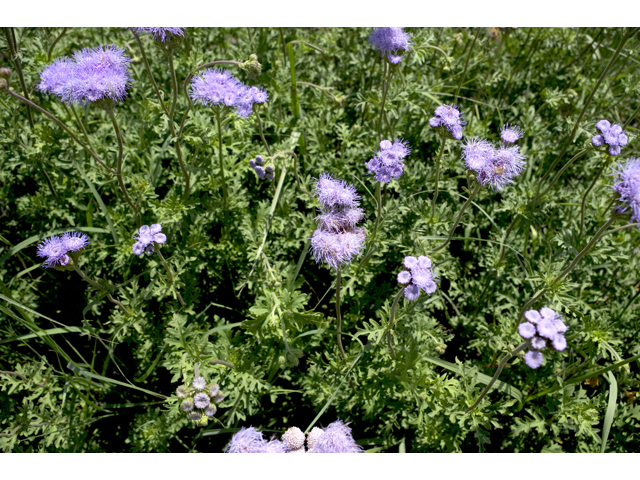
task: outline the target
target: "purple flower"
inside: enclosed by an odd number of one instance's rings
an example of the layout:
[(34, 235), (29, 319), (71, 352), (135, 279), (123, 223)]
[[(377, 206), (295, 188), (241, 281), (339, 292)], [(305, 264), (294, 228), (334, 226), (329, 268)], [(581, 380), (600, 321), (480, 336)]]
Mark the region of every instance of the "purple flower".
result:
[(58, 266), (65, 266), (69, 263), (70, 259), (66, 254), (68, 250), (64, 240), (57, 236), (52, 236), (52, 237), (45, 239), (42, 243), (37, 246), (37, 256), (47, 258), (43, 263), (43, 267), (48, 268)]
[(210, 400), (209, 396), (204, 393), (199, 393), (194, 396), (194, 401), (195, 407), (199, 408), (200, 409), (205, 409), (210, 404)]
[(624, 167), (619, 163), (614, 171), (614, 175), (616, 182), (611, 188), (620, 195), (618, 200), (623, 203), (615, 208), (618, 213), (623, 214), (631, 210), (631, 222), (640, 222), (640, 158), (628, 158)]
[(542, 365), (543, 359), (543, 354), (538, 351), (532, 350), (525, 353), (525, 362), (531, 369), (536, 369)]
[(132, 27), (132, 30), (138, 33), (147, 33), (153, 36), (154, 40), (159, 40), (162, 42), (169, 40), (173, 36), (177, 36), (184, 37), (184, 31), (187, 29), (184, 27)]
[(307, 453), (316, 453), (315, 449), (320, 438), (324, 434), (324, 430), (317, 427), (313, 427), (313, 428), (308, 434), (307, 432), (307, 437), (306, 441), (308, 450)]
[(194, 406), (194, 404), (192, 400), (187, 400), (189, 399), (185, 400), (181, 403), (181, 409), (186, 412), (190, 412), (193, 410)]
[(244, 428), (234, 434), (230, 442), (226, 448), (224, 453), (285, 453), (285, 447), (283, 443), (277, 440), (266, 441), (263, 437), (262, 433), (252, 427)]
[(398, 283), (405, 285), (409, 283), (410, 282), (412, 277), (410, 272), (405, 270), (403, 270), (403, 271), (399, 273), (397, 277)]
[(351, 185), (340, 179), (333, 179), (329, 173), (322, 173), (315, 185), (314, 194), (325, 209), (330, 209), (338, 207), (354, 208), (359, 206), (360, 197), (357, 193), (356, 189)]
[(541, 350), (545, 348), (546, 346), (546, 341), (543, 337), (536, 336), (531, 339), (531, 346), (536, 350)]
[(597, 122), (596, 127), (602, 133), (595, 135), (592, 139), (592, 144), (597, 147), (604, 145), (605, 143), (609, 145), (608, 151), (611, 156), (615, 156), (619, 155), (621, 151), (621, 147), (627, 145), (628, 139), (621, 126), (616, 124), (612, 125), (608, 120), (604, 119)]
[(442, 127), (447, 129), (453, 139), (462, 140), (462, 128), (466, 123), (463, 119), (463, 115), (459, 110), (457, 106), (445, 104), (436, 108), (434, 117), (432, 117), (429, 121), (430, 126), (434, 128)]
[(282, 437), (282, 441), (287, 451), (295, 450), (304, 449), (305, 435), (299, 428), (295, 427), (291, 427), (284, 433)]
[(552, 344), (555, 350), (560, 351), (561, 351), (565, 350), (567, 345), (566, 338), (561, 334), (556, 334), (552, 340)]
[(513, 126), (505, 123), (501, 130), (501, 137), (502, 141), (506, 144), (513, 144), (522, 137), (524, 132), (522, 130), (519, 126)]
[(206, 382), (204, 378), (200, 376), (197, 377), (196, 376), (192, 382), (192, 387), (197, 390), (199, 391), (204, 390), (206, 386)]
[(323, 230), (319, 228), (314, 231), (311, 241), (311, 252), (317, 263), (325, 262), (332, 268), (336, 270), (342, 266), (350, 263), (354, 256), (361, 254), (366, 235), (363, 227), (356, 227), (351, 231), (346, 231), (337, 233), (331, 231)]
[(404, 290), (404, 294), (407, 299), (411, 301), (412, 301), (416, 300), (419, 296), (420, 294), (420, 290), (418, 286), (412, 284), (412, 285), (407, 286)]
[(326, 231), (339, 232), (353, 229), (364, 217), (364, 213), (362, 209), (358, 207), (354, 207), (342, 211), (336, 212), (330, 211), (319, 216), (315, 219), (320, 229)]
[(326, 427), (323, 433), (316, 439), (313, 453), (362, 453), (363, 449), (354, 440), (351, 434), (351, 429), (341, 421), (337, 420)]
[(266, 91), (257, 87), (248, 87), (234, 77), (229, 71), (220, 69), (208, 69), (192, 78), (190, 96), (194, 103), (201, 103), (206, 106), (221, 106), (232, 107), (240, 117), (247, 118), (252, 114), (252, 108), (254, 103), (263, 103), (268, 100), (268, 95)]
[(539, 312), (535, 310), (529, 310), (524, 315), (526, 319), (530, 322), (534, 324), (537, 324), (541, 319), (542, 318)]
[(62, 235), (62, 240), (68, 252), (75, 252), (86, 247), (90, 243), (88, 235), (78, 232), (68, 232)]
[(408, 300), (412, 301), (418, 298), (420, 293), (420, 289), (429, 295), (435, 292), (437, 288), (435, 281), (438, 277), (432, 269), (432, 262), (428, 257), (424, 256), (415, 257), (411, 256), (406, 256), (403, 262), (404, 266), (408, 269), (399, 273), (397, 279), (399, 283), (405, 285), (410, 281), (413, 283), (404, 289), (405, 296)]
[(486, 140), (475, 137), (467, 140), (463, 147), (462, 157), (468, 169), (480, 172), (491, 160), (494, 150), (493, 146)]
[(553, 339), (557, 333), (554, 322), (549, 319), (543, 319), (538, 323), (537, 328), (538, 334), (548, 339)]
[(528, 322), (524, 322), (518, 326), (518, 332), (522, 338), (527, 339), (531, 339), (536, 333), (536, 326)]
[(75, 53), (72, 59), (65, 58), (57, 59), (40, 73), (41, 79), (38, 89), (46, 93), (52, 93), (68, 103), (76, 103), (84, 105), (91, 103), (98, 102), (100, 107), (107, 107), (113, 103), (123, 100), (126, 95), (126, 91), (131, 82), (128, 69), (130, 59), (124, 55), (124, 49), (118, 49), (115, 45), (98, 47), (94, 49), (84, 49)]
[(150, 226), (144, 225), (140, 227), (138, 231), (133, 237), (138, 241), (132, 246), (132, 250), (135, 255), (140, 255), (144, 252), (150, 255), (154, 252), (154, 244), (163, 244), (166, 242), (167, 238), (165, 234), (161, 233), (162, 227), (158, 224), (153, 224)]
[(526, 164), (524, 157), (519, 151), (519, 147), (515, 146), (507, 147), (503, 145), (498, 150), (483, 140), (474, 139), (467, 143), (463, 152), (463, 158), (468, 169), (473, 170), (477, 173), (477, 180), (481, 185), (485, 186), (489, 185), (494, 191), (498, 191), (514, 181), (512, 179), (520, 174)]
[(365, 164), (368, 168), (369, 172), (375, 174), (376, 180), (382, 183), (389, 183), (391, 179), (399, 177), (403, 172), (404, 166), (403, 159), (410, 153), (411, 149), (406, 142), (401, 139), (396, 139), (393, 144), (387, 140), (380, 141), (380, 151), (375, 153), (374, 157), (370, 161)]
[(403, 31), (403, 27), (378, 27), (373, 30), (369, 37), (369, 43), (384, 56), (386, 55), (389, 61), (393, 64), (398, 64), (404, 58), (396, 53), (401, 50), (409, 50), (411, 43), (411, 37), (409, 33)]

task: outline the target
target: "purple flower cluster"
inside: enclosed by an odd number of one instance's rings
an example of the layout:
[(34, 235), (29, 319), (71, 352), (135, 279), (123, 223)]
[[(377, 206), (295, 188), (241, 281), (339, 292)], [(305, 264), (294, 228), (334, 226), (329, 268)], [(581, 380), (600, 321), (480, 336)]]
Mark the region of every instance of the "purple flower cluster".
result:
[(403, 172), (404, 166), (403, 159), (410, 153), (411, 149), (406, 142), (401, 139), (396, 139), (393, 144), (387, 140), (380, 141), (380, 151), (375, 153), (374, 157), (365, 164), (370, 173), (374, 174), (377, 181), (383, 183), (389, 183), (391, 179), (399, 177)]
[(403, 56), (396, 52), (403, 50), (409, 50), (411, 43), (411, 37), (409, 33), (404, 32), (402, 27), (378, 27), (373, 30), (369, 37), (369, 42), (376, 50), (380, 51), (383, 56), (386, 55), (390, 63), (397, 64), (402, 60)]
[(40, 72), (41, 80), (37, 88), (42, 92), (54, 94), (67, 103), (75, 103), (85, 105), (95, 102), (99, 102), (99, 107), (106, 108), (114, 102), (122, 101), (126, 95), (127, 88), (131, 82), (128, 69), (130, 59), (124, 55), (124, 49), (118, 49), (115, 45), (98, 47), (94, 49), (85, 49), (75, 53), (72, 59), (65, 57), (56, 60)]
[(132, 250), (135, 255), (141, 255), (146, 252), (150, 256), (154, 251), (154, 244), (163, 244), (166, 242), (167, 238), (165, 234), (161, 233), (162, 227), (158, 224), (153, 224), (150, 226), (144, 225), (140, 227), (138, 231), (133, 237), (138, 241), (132, 246)]
[(255, 159), (250, 160), (249, 163), (250, 167), (253, 168), (258, 177), (261, 179), (273, 180), (275, 175), (275, 167), (272, 165), (267, 165), (263, 167), (264, 161), (262, 156), (258, 155)]
[(314, 194), (322, 206), (322, 215), (316, 218), (318, 225), (311, 239), (311, 251), (317, 263), (324, 262), (336, 270), (342, 265), (350, 263), (355, 255), (360, 255), (366, 236), (364, 228), (355, 226), (362, 220), (364, 215), (363, 211), (359, 206), (359, 196), (354, 187), (339, 179), (333, 179), (329, 173), (322, 173), (316, 184)]
[(266, 440), (261, 432), (252, 427), (242, 429), (233, 436), (224, 453), (362, 453), (363, 449), (353, 439), (350, 427), (338, 419), (323, 430), (315, 426), (307, 435), (305, 451), (305, 435), (298, 427), (289, 428), (283, 435), (281, 441), (276, 439)]
[(153, 36), (154, 40), (159, 40), (163, 42), (170, 40), (173, 36), (177, 36), (184, 37), (184, 31), (187, 29), (184, 27), (132, 27), (132, 30), (136, 33), (147, 33)]
[(462, 158), (465, 162), (466, 167), (470, 170), (477, 172), (477, 181), (484, 186), (489, 185), (493, 190), (498, 191), (513, 182), (513, 178), (521, 173), (526, 163), (517, 145), (508, 146), (511, 140), (520, 138), (522, 131), (517, 127), (509, 127), (505, 126), (501, 134), (503, 142), (500, 148), (495, 148), (491, 143), (484, 139), (474, 138), (468, 140), (463, 148)]
[(90, 243), (88, 235), (77, 232), (67, 232), (60, 237), (54, 236), (46, 239), (37, 246), (37, 256), (42, 257), (47, 259), (43, 262), (43, 267), (47, 268), (59, 266), (63, 267), (69, 264), (70, 258), (68, 254), (73, 253), (85, 248)]
[(618, 162), (618, 169), (613, 171), (618, 180), (611, 188), (619, 194), (622, 205), (616, 206), (616, 211), (621, 214), (626, 213), (631, 208), (631, 221), (640, 222), (640, 158), (628, 158), (624, 167)]
[(206, 424), (208, 418), (213, 416), (217, 412), (217, 408), (216, 404), (220, 404), (224, 400), (225, 396), (220, 391), (219, 385), (215, 384), (207, 384), (206, 380), (202, 377), (198, 375), (192, 382), (191, 386), (181, 385), (176, 390), (176, 396), (182, 400), (180, 407), (187, 415), (189, 419)]
[(398, 282), (403, 285), (411, 284), (404, 289), (404, 294), (407, 299), (411, 301), (415, 300), (419, 297), (421, 288), (428, 295), (434, 293), (437, 287), (435, 281), (438, 277), (432, 269), (432, 262), (428, 257), (424, 256), (415, 257), (411, 256), (406, 256), (403, 263), (407, 269), (400, 272), (397, 277)]
[(609, 145), (608, 151), (611, 156), (615, 156), (619, 155), (621, 151), (621, 147), (627, 145), (628, 139), (621, 126), (617, 124), (612, 125), (607, 119), (602, 119), (595, 126), (600, 130), (601, 134), (595, 135), (592, 139), (592, 144), (597, 147), (599, 147), (605, 144)]
[(506, 145), (513, 144), (523, 136), (524, 132), (519, 126), (515, 126), (506, 124), (501, 128), (501, 138), (502, 142)]
[(447, 129), (453, 139), (460, 140), (462, 139), (462, 128), (466, 123), (463, 119), (463, 115), (460, 111), (457, 106), (453, 105), (453, 106), (446, 104), (436, 108), (435, 112), (435, 116), (430, 119), (429, 123), (431, 127), (436, 128), (443, 127)]
[(265, 103), (268, 99), (268, 94), (264, 89), (257, 87), (249, 87), (244, 84), (235, 78), (229, 71), (220, 69), (207, 69), (193, 78), (191, 85), (190, 97), (196, 104), (201, 103), (207, 106), (212, 106), (216, 105), (220, 106), (233, 107), (239, 116), (245, 118), (249, 117), (252, 113), (253, 103)]
[(541, 366), (543, 360), (543, 356), (540, 350), (545, 349), (548, 340), (556, 351), (562, 351), (566, 348), (567, 344), (564, 334), (567, 330), (566, 326), (559, 315), (552, 309), (545, 307), (539, 311), (530, 310), (525, 313), (525, 317), (527, 321), (518, 326), (518, 332), (522, 338), (529, 340), (531, 350), (525, 354), (525, 363), (534, 370)]

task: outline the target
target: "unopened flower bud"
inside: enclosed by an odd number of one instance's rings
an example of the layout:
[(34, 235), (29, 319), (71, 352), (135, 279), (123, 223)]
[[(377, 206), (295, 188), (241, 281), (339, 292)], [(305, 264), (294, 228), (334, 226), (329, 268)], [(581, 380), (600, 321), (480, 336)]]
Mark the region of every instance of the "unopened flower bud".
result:
[(0, 78), (3, 78), (7, 80), (10, 78), (12, 72), (11, 69), (4, 67), (2, 68), (0, 68)]
[(267, 165), (265, 168), (265, 172), (268, 173), (273, 173), (275, 171), (275, 167), (272, 165)]
[(179, 386), (176, 390), (176, 396), (181, 399), (186, 397), (187, 393), (187, 391), (186, 387), (182, 386)]
[(218, 385), (216, 384), (212, 384), (214, 385), (209, 385), (207, 389), (207, 393), (210, 397), (214, 397), (219, 394), (220, 389)]
[(256, 166), (256, 162), (252, 159), (253, 160), (249, 160), (249, 164), (251, 168), (255, 168)]
[(264, 161), (263, 157), (259, 155), (255, 157), (255, 163), (258, 165), (263, 165)]
[(211, 417), (216, 413), (217, 409), (214, 405), (210, 405), (204, 410), (204, 414), (208, 417)]
[(273, 174), (269, 173), (264, 175), (267, 180), (273, 180), (275, 178)]
[(189, 412), (193, 410), (194, 406), (194, 404), (192, 400), (184, 400), (181, 404), (181, 409), (186, 412)]
[(261, 74), (262, 70), (262, 65), (258, 62), (256, 54), (251, 54), (248, 60), (242, 64), (241, 68), (246, 72), (249, 79), (254, 78)]
[(225, 396), (224, 394), (220, 393), (219, 394), (213, 397), (212, 399), (214, 403), (219, 404), (224, 400)]
[(201, 419), (203, 415), (199, 412), (192, 412), (188, 414), (188, 418), (192, 420), (197, 421)]
[(305, 436), (303, 432), (297, 427), (291, 427), (282, 435), (282, 440), (286, 447), (289, 451), (293, 450), (297, 450), (304, 446)]

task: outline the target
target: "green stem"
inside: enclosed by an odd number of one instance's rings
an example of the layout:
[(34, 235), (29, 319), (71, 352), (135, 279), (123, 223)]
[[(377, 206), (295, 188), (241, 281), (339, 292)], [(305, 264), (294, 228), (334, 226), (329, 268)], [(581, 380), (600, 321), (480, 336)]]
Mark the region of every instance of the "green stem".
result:
[(446, 140), (446, 136), (442, 135), (440, 148), (436, 162), (436, 171), (435, 186), (435, 190), (434, 195), (432, 201), (432, 217), (435, 217), (435, 210), (436, 200), (438, 196), (439, 190), (439, 184), (440, 164), (444, 149), (445, 149)]
[(471, 407), (466, 410), (465, 413), (469, 413), (471, 411), (476, 408), (476, 407), (487, 394), (500, 375), (504, 367), (508, 361), (529, 346), (529, 341), (526, 341), (514, 349), (512, 352), (508, 353), (502, 358), (494, 375), (483, 391), (478, 398)]
[[(29, 97), (25, 82), (20, 59), (17, 52), (17, 44), (14, 43), (15, 39), (12, 27), (3, 27), (10, 55), (14, 62), (17, 71), (24, 96), (29, 101)], [(26, 102), (27, 108), (27, 114), (31, 130), (34, 130), (34, 123), (30, 107), (30, 103)], [(11, 40), (13, 36), (14, 41)]]
[(224, 209), (227, 210), (228, 196), (227, 187), (226, 183), (224, 167), (223, 156), (223, 148), (222, 133), (220, 113), (220, 107), (216, 107), (215, 110), (217, 122), (218, 132), (219, 154), (219, 158), (220, 174), (222, 179), (223, 193), (223, 201)]
[(387, 342), (393, 357), (396, 357), (392, 342), (392, 338), (391, 329), (393, 328), (397, 306), (398, 306), (399, 302), (403, 295), (405, 287), (402, 287), (395, 297), (390, 312), (389, 322), (388, 327), (389, 331), (387, 333)]
[[(566, 171), (567, 168), (579, 158), (583, 155), (591, 150), (591, 148), (587, 148), (582, 150), (572, 157), (556, 174), (550, 183), (545, 190), (534, 198), (528, 205), (534, 204), (539, 200), (544, 197), (557, 182), (562, 174)], [(544, 176), (540, 181), (540, 183), (544, 180)]]
[(430, 253), (432, 254), (445, 247), (450, 241), (456, 228), (464, 213), (466, 209), (471, 202), (475, 197), (479, 191), (482, 186), (478, 183), (466, 201), (463, 205), (451, 228), (449, 232), (448, 237), (443, 243), (434, 249)]
[(177, 101), (178, 87), (177, 78), (173, 58), (173, 53), (171, 50), (168, 54), (171, 74), (172, 86), (172, 100), (171, 107), (169, 111), (169, 119), (172, 120), (174, 114)]
[(87, 282), (93, 286), (100, 289), (104, 289), (104, 286), (95, 281), (90, 278), (75, 264), (74, 263), (73, 267), (76, 272)]
[(581, 212), (580, 233), (581, 237), (584, 228), (585, 216), (586, 204), (587, 198), (590, 192), (594, 187), (609, 162), (608, 159), (605, 159), (601, 167), (598, 171), (595, 176), (585, 193), (582, 199), (581, 206)]
[(500, 265), (504, 259), (506, 252), (506, 243), (508, 239), (520, 216), (518, 213), (509, 226), (504, 235), (498, 260), (495, 264), (496, 267)]
[(386, 100), (388, 88), (388, 81), (387, 74), (388, 68), (387, 63), (383, 57), (382, 61), (383, 65), (383, 74), (382, 95), (382, 99), (381, 104), (380, 113), (377, 125), (377, 130), (379, 138), (379, 142), (383, 141), (382, 140), (382, 121)]
[(118, 153), (116, 171), (116, 176), (120, 187), (127, 202), (136, 216), (138, 227), (140, 226), (140, 220), (138, 212), (130, 198), (124, 182), (122, 174), (123, 158), (123, 141), (120, 129), (117, 122), (115, 115), (112, 109), (106, 111), (107, 112), (112, 121), (118, 142)]
[[(71, 104), (70, 107), (71, 111), (73, 114), (88, 144), (91, 149), (94, 149), (86, 128), (83, 121), (82, 120), (78, 114), (74, 104)], [(66, 109), (66, 106), (63, 102), (63, 107), (64, 105)], [(67, 113), (68, 115), (68, 110)]]
[(342, 320), (340, 308), (340, 299), (341, 277), (341, 271), (339, 268), (337, 272), (336, 285), (336, 308), (337, 330), (337, 342), (343, 361), (346, 357), (345, 352), (342, 343), (341, 333), (342, 325)]
[(67, 28), (68, 27), (64, 27), (62, 31), (55, 39), (50, 46), (47, 52), (48, 62), (51, 62), (51, 58), (53, 50), (55, 46), (61, 38), (65, 35)]
[[(161, 253), (160, 248), (159, 246), (156, 246), (155, 251), (159, 257), (163, 265), (166, 270), (169, 277), (172, 285), (174, 285), (175, 281), (173, 273), (169, 265)], [(185, 304), (179, 292), (176, 289), (176, 293), (181, 306), (185, 307)]]
[[(256, 112), (255, 112), (258, 124), (260, 136), (268, 154), (271, 155), (271, 151), (269, 146), (264, 136), (263, 131), (263, 127), (260, 115), (259, 114), (259, 103), (257, 109), (256, 107)], [(297, 174), (296, 172), (296, 176), (297, 178)]]
[(465, 79), (468, 66), (470, 59), (470, 57), (476, 42), (478, 36), (476, 31), (476, 35), (474, 35), (473, 41), (471, 45), (467, 56), (463, 73), (458, 84), (456, 92), (454, 96), (453, 104), (455, 104), (458, 98), (459, 93), (462, 85)]

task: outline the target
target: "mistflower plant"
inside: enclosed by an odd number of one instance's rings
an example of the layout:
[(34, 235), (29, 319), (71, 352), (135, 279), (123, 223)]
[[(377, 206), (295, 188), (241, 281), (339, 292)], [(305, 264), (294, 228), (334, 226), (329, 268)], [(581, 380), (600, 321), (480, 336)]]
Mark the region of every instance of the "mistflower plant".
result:
[(363, 448), (355, 442), (352, 436), (350, 427), (339, 419), (328, 425), (314, 440), (313, 448), (309, 448), (309, 453), (363, 453)]
[(203, 376), (196, 375), (190, 385), (180, 385), (176, 390), (176, 396), (180, 401), (180, 409), (187, 414), (188, 418), (194, 421), (198, 426), (206, 426), (209, 418), (215, 415), (218, 406), (224, 399), (224, 395), (220, 393), (219, 385), (206, 382)]
[(131, 82), (128, 67), (130, 60), (124, 53), (124, 49), (119, 49), (114, 45), (98, 47), (94, 49), (85, 49), (75, 53), (72, 59), (62, 58), (55, 61), (43, 70), (40, 74), (41, 80), (38, 86), (40, 91), (58, 96), (65, 102), (86, 105), (93, 102), (102, 109), (110, 109), (115, 102), (122, 101), (126, 95), (127, 89)]
[(524, 133), (522, 129), (518, 126), (508, 125), (510, 124), (505, 124), (501, 130), (501, 139), (504, 144), (513, 144), (522, 137)]
[(403, 159), (410, 153), (411, 149), (406, 142), (401, 139), (397, 139), (392, 143), (388, 140), (384, 140), (379, 143), (380, 151), (376, 152), (373, 158), (365, 164), (370, 173), (374, 174), (376, 181), (383, 183), (389, 183), (393, 178), (397, 178), (402, 175), (404, 168)]
[(464, 115), (460, 111), (456, 105), (449, 105), (445, 104), (435, 109), (435, 116), (429, 120), (429, 125), (434, 128), (439, 128), (447, 130), (454, 140), (462, 140), (462, 128), (466, 123), (463, 119)]
[(486, 140), (477, 138), (467, 140), (463, 148), (462, 157), (467, 168), (476, 172), (476, 177), (479, 184), (483, 186), (488, 186), (495, 191), (499, 191), (507, 185), (513, 183), (513, 179), (520, 174), (526, 164), (524, 155), (520, 154), (519, 145), (508, 146), (504, 143), (497, 149)]
[(283, 442), (276, 439), (272, 439), (268, 441), (264, 439), (262, 432), (259, 431), (252, 427), (247, 428), (243, 428), (232, 436), (231, 440), (223, 452), (228, 453), (286, 453), (286, 448)]
[(411, 40), (411, 35), (404, 31), (402, 27), (378, 27), (373, 30), (369, 37), (369, 43), (384, 56), (386, 55), (389, 62), (393, 64), (398, 64), (404, 57), (398, 53), (410, 50)]
[(425, 256), (414, 257), (412, 256), (406, 256), (403, 263), (406, 269), (400, 272), (397, 277), (397, 281), (402, 285), (407, 285), (404, 289), (404, 296), (411, 301), (416, 300), (420, 294), (420, 290), (429, 295), (435, 292), (437, 286), (435, 282), (438, 278), (433, 269), (431, 260)]
[(153, 254), (155, 250), (154, 245), (159, 244), (163, 244), (166, 242), (167, 238), (165, 234), (161, 233), (162, 227), (160, 224), (153, 224), (150, 226), (144, 225), (139, 228), (137, 233), (134, 234), (134, 238), (137, 240), (132, 247), (132, 252), (136, 255), (141, 255), (146, 252), (149, 255)]
[(616, 212), (620, 214), (626, 214), (630, 212), (630, 222), (640, 222), (640, 158), (628, 158), (624, 167), (618, 162), (617, 169), (614, 167), (614, 177), (617, 180), (611, 188), (619, 195), (619, 201), (622, 203), (616, 207)]
[(621, 147), (627, 145), (628, 141), (628, 138), (620, 125), (616, 124), (611, 124), (608, 120), (604, 119), (597, 122), (596, 127), (602, 133), (595, 135), (592, 139), (592, 143), (595, 147), (599, 147), (605, 144), (609, 145), (608, 151), (611, 156), (615, 156), (619, 155), (621, 151)]
[[(54, 267), (64, 267), (68, 266), (71, 259), (68, 254), (72, 254), (84, 249), (90, 243), (88, 235), (78, 232), (66, 232), (62, 237), (54, 236), (46, 239), (37, 246), (37, 256), (44, 258), (43, 267), (47, 268)], [(74, 260), (77, 262), (77, 258)]]
[(539, 311), (530, 310), (525, 313), (525, 318), (527, 321), (518, 326), (518, 332), (522, 338), (528, 340), (531, 350), (525, 354), (525, 362), (530, 368), (535, 369), (541, 366), (543, 360), (543, 356), (541, 352), (548, 344), (558, 351), (563, 351), (567, 345), (566, 339), (564, 335), (568, 329), (559, 315), (552, 309), (545, 307)]
[(248, 87), (234, 77), (229, 71), (221, 69), (207, 69), (193, 78), (191, 84), (190, 97), (196, 104), (200, 103), (206, 106), (213, 106), (233, 108), (239, 117), (248, 118), (252, 113), (254, 104), (260, 104), (268, 101), (268, 94), (264, 89), (257, 87)]

